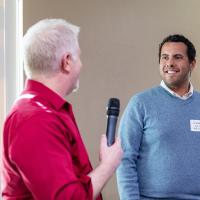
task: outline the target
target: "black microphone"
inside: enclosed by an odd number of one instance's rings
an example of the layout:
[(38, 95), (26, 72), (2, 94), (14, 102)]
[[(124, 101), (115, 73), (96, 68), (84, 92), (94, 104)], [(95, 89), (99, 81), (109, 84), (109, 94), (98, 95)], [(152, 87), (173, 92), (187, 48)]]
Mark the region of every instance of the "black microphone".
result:
[(119, 99), (115, 98), (110, 98), (108, 102), (107, 109), (107, 127), (106, 131), (107, 141), (107, 145), (110, 146), (114, 143), (115, 139), (115, 133), (117, 121), (120, 109), (120, 103)]

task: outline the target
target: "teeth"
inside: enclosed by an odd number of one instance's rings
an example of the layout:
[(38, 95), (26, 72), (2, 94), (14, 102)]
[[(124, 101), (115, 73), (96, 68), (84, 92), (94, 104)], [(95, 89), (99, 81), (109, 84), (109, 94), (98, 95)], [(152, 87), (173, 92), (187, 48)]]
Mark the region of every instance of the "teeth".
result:
[(175, 71), (167, 71), (168, 74), (175, 74), (177, 72)]

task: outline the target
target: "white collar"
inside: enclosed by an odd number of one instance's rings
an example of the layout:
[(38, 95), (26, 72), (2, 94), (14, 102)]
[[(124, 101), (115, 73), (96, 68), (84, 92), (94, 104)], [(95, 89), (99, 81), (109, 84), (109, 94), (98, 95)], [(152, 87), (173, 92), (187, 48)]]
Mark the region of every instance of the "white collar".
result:
[(175, 96), (183, 100), (186, 100), (193, 95), (193, 90), (194, 92), (193, 86), (190, 81), (190, 84), (189, 91), (185, 94), (182, 96), (181, 96), (172, 90), (167, 86), (163, 80), (162, 80), (160, 84), (161, 88), (162, 87), (170, 93)]

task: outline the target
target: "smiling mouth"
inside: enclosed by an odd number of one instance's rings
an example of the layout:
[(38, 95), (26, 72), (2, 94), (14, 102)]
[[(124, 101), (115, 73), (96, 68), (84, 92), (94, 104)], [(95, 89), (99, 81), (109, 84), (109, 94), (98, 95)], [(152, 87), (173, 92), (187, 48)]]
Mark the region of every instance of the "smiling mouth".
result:
[(178, 70), (167, 70), (163, 72), (166, 72), (164, 73), (171, 74), (175, 74), (179, 72)]

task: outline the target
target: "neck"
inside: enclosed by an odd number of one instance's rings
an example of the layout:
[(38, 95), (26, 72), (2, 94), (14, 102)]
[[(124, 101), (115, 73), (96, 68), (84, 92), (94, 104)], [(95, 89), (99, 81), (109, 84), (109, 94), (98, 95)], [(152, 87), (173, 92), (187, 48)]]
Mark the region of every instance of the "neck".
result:
[(185, 95), (189, 90), (190, 88), (190, 83), (187, 83), (186, 85), (179, 87), (181, 86), (168, 86), (170, 89), (176, 93), (181, 96)]
[(43, 84), (49, 88), (63, 98), (65, 98), (70, 92), (70, 88), (67, 86), (71, 85), (69, 84), (67, 79), (65, 78), (67, 77), (63, 77), (61, 73), (61, 75), (57, 74), (57, 75), (49, 77), (47, 77), (43, 75), (38, 75), (34, 77), (32, 77), (32, 79), (37, 81)]

